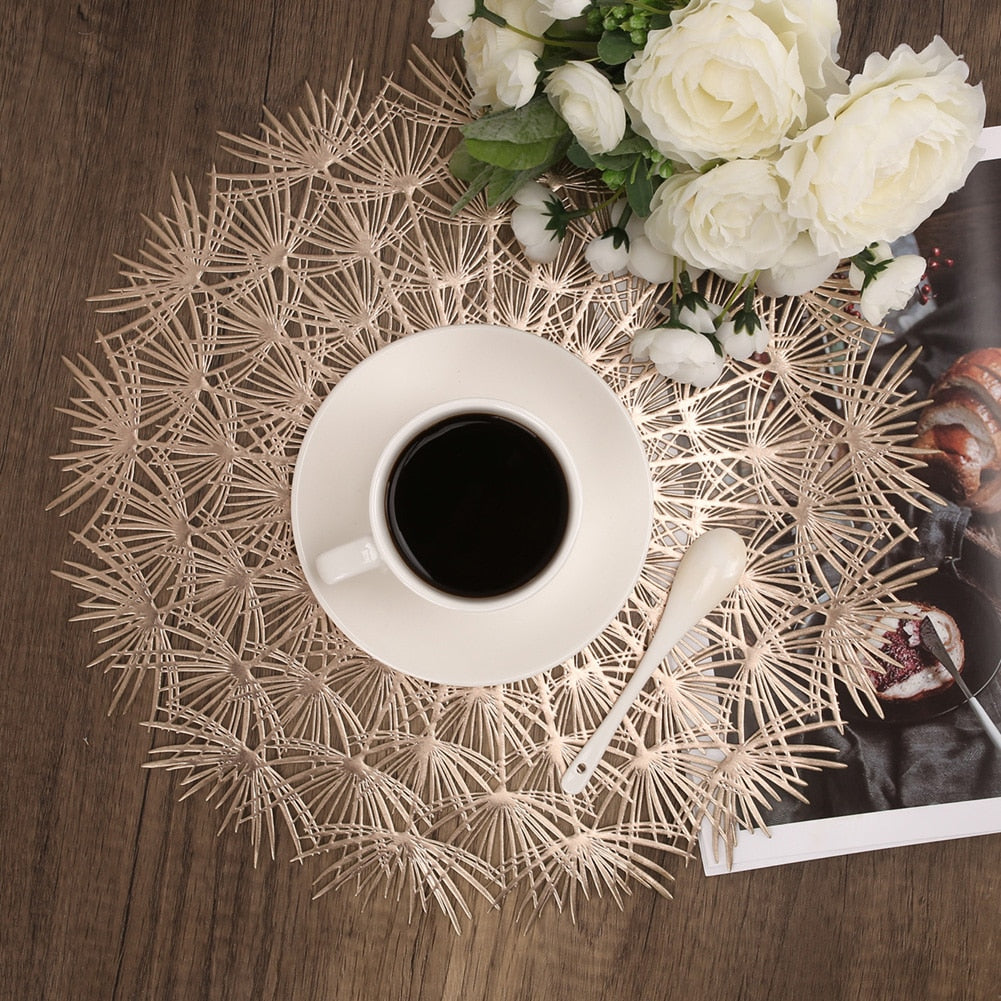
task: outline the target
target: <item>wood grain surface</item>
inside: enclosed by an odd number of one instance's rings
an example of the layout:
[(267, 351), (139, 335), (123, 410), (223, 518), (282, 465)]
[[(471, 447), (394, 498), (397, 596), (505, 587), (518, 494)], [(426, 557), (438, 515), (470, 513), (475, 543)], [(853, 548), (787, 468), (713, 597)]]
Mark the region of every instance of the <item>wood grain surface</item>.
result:
[[(372, 94), (384, 73), (405, 81), (412, 44), (443, 59), (455, 46), (430, 40), (425, 3), (369, 3), (344, 0), (0, 0), (0, 338), (2, 362), (0, 483), (6, 568), (0, 608), (4, 655), (0, 703), (0, 1000), (5, 1001), (166, 1001), (448, 999), (505, 1001), (608, 998), (767, 1001), (821, 997), (828, 1001), (1001, 998), (1001, 836), (881, 852), (706, 879), (696, 863), (678, 870), (673, 901), (639, 890), (622, 906), (598, 899), (581, 908), (577, 921), (550, 911), (533, 923), (519, 922), (514, 908), (479, 908), (461, 936), (439, 915), (410, 914), (406, 901), (379, 899), (365, 906), (345, 892), (312, 899), (313, 867), (289, 863), (290, 844), (279, 839), (277, 858), (255, 865), (244, 834), (218, 828), (221, 815), (199, 798), (184, 800), (177, 776), (142, 769), (155, 737), (139, 723), (149, 715), (141, 704), (110, 716), (111, 681), (88, 665), (99, 649), (86, 623), (72, 622), (78, 596), (51, 572), (74, 556), (70, 533), (80, 521), (45, 511), (63, 481), (52, 455), (68, 450), (73, 428), (60, 410), (74, 389), (62, 356), (98, 359), (93, 340), (101, 320), (86, 298), (116, 286), (116, 255), (134, 256), (146, 234), (142, 217), (167, 209), (172, 171), (204, 191), (207, 170), (228, 164), (217, 132), (255, 133), (264, 105), (282, 118), (304, 102), (307, 88), (334, 90), (353, 63)], [(868, 52), (906, 41), (919, 48), (939, 32), (961, 53), (988, 91), (988, 124), (997, 124), (1001, 84), (1001, 12), (980, 0), (844, 0), (842, 62), (857, 70)]]

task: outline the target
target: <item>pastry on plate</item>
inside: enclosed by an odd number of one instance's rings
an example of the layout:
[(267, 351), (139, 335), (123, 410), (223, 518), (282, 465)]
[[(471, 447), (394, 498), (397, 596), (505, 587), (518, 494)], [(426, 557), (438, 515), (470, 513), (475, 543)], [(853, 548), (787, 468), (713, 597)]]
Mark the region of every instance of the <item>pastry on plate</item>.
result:
[(962, 671), (965, 663), (965, 647), (959, 628), (951, 615), (932, 605), (914, 602), (900, 608), (897, 613), (880, 618), (875, 630), (874, 643), (881, 656), (874, 658), (866, 669), (874, 685), (878, 699), (886, 701), (916, 701), (949, 687), (954, 683), (951, 674), (922, 644), (920, 636), (921, 621), (927, 616), (931, 619), (957, 669)]
[(1001, 510), (1001, 348), (989, 347), (972, 351), (957, 358), (931, 388), (929, 402), (918, 417), (916, 446), (927, 450), (928, 475), (932, 485), (945, 496), (976, 511), (991, 513)]

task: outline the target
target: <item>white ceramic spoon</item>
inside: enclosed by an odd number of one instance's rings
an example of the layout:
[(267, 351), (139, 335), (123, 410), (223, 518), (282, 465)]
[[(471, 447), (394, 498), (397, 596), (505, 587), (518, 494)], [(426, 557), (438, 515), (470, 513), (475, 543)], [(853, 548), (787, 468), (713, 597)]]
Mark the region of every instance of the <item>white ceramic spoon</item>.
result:
[(613, 735), (653, 672), (682, 637), (733, 590), (745, 568), (747, 559), (746, 547), (739, 535), (730, 529), (721, 528), (710, 530), (697, 538), (688, 548), (679, 562), (663, 614), (648, 648), (631, 677), (601, 723), (570, 764), (561, 781), (561, 789), (570, 794), (576, 794), (586, 786), (602, 758)]

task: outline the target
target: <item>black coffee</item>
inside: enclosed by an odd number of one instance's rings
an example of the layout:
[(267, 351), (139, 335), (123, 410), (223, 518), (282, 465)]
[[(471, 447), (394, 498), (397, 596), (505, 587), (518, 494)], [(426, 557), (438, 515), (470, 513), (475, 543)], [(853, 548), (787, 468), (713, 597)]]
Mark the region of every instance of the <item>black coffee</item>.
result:
[(386, 514), (393, 540), (404, 561), (421, 579), (440, 590), (456, 596), (482, 598), (501, 595), (527, 584), (548, 565), (561, 545), (567, 526), (569, 510), (568, 486), (561, 465), (546, 443), (528, 428), (506, 417), (477, 412), (452, 415), (420, 432), (400, 454), (389, 476), (386, 499)]

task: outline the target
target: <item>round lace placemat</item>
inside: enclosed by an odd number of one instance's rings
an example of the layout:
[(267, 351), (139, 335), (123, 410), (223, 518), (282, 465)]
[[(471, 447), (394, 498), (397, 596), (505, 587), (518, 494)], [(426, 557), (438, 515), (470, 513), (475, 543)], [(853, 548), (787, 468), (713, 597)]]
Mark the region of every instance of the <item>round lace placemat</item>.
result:
[[(396, 895), (413, 907), (438, 906), (457, 924), (477, 893), (494, 901), (511, 894), (529, 915), (551, 904), (572, 913), (588, 895), (620, 896), (640, 884), (668, 893), (671, 856), (687, 856), (706, 817), (725, 852), (737, 828), (762, 826), (769, 797), (796, 788), (798, 773), (825, 761), (801, 735), (838, 710), (837, 691), (869, 701), (862, 652), (867, 633), (914, 571), (884, 564), (885, 551), (910, 532), (890, 500), (920, 495), (900, 379), (905, 366), (875, 367), (868, 334), (841, 307), (837, 279), (807, 298), (759, 304), (775, 333), (767, 357), (731, 365), (720, 383), (704, 391), (678, 386), (629, 358), (631, 332), (659, 321), (659, 289), (634, 278), (596, 278), (580, 254), (594, 223), (577, 222), (555, 263), (532, 266), (513, 243), (504, 209), (477, 202), (453, 216), (460, 188), (447, 170), (447, 156), (468, 113), (460, 76), (427, 63), (420, 97), (388, 84), (370, 108), (360, 108), (352, 80), (283, 121), (268, 116), (259, 137), (225, 137), (247, 172), (213, 176), (204, 205), (180, 182), (137, 259), (124, 261), (121, 286), (98, 300), (113, 329), (98, 336), (101, 359), (75, 362), (74, 442), (60, 460), (69, 477), (57, 507), (87, 511), (76, 560), (65, 568), (103, 645), (98, 662), (114, 676), (114, 705), (152, 700), (149, 724), (162, 734), (150, 765), (182, 771), (185, 790), (215, 803), (224, 825), (247, 829), (255, 855), (289, 833), (296, 858), (317, 856), (317, 893), (337, 887)], [(494, 323), (528, 330), (578, 353), (614, 389), (637, 424), (655, 487), (655, 523), (644, 572), (623, 610), (599, 637), (562, 666), (526, 681), (492, 688), (446, 688), (405, 677), (370, 659), (341, 635), (313, 600), (296, 557), (289, 518), (290, 482), (299, 444), (320, 402), (355, 364), (385, 344), (421, 329), (461, 323)], [(681, 645), (633, 708), (586, 793), (569, 798), (558, 788), (562, 770), (614, 700), (658, 620), (677, 559), (689, 538), (719, 524), (737, 529), (752, 553), (739, 589)], [(552, 178), (566, 200), (584, 204), (592, 195), (582, 177)]]

